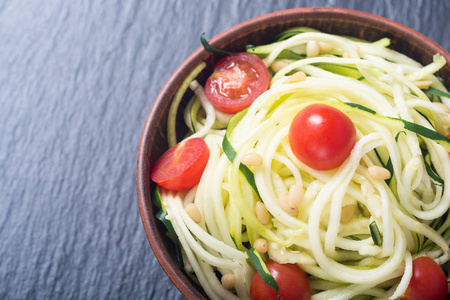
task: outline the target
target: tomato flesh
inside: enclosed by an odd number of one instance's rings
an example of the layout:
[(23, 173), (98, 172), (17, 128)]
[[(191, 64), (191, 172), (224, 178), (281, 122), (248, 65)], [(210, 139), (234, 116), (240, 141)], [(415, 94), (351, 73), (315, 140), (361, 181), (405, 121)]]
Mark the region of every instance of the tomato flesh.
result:
[(248, 107), (261, 94), (268, 89), (270, 77), (268, 70), (263, 62), (258, 56), (244, 52), (237, 53), (227, 56), (222, 59), (215, 65), (213, 74), (208, 79), (205, 85), (205, 91), (207, 96), (211, 102), (217, 109), (227, 113), (236, 113)]
[(300, 111), (293, 120), (290, 127), (289, 136), (289, 140), (291, 148), (295, 156), (302, 162), (312, 168), (318, 170), (330, 170), (340, 166), (349, 156), (356, 142), (356, 130), (352, 121), (343, 113), (337, 109), (328, 105), (320, 104), (313, 104)]
[(446, 299), (448, 288), (446, 275), (439, 265), (432, 259), (428, 257), (419, 257), (413, 260), (413, 273), (408, 287), (404, 295), (399, 299), (408, 300), (435, 300)]
[(167, 189), (178, 191), (189, 189), (196, 185), (200, 180), (209, 158), (209, 149), (205, 141), (201, 138), (191, 138), (172, 147), (163, 154), (156, 162), (151, 173), (151, 179), (159, 185)]
[[(277, 283), (279, 288), (278, 294), (281, 300), (307, 300), (311, 298), (311, 294), (309, 282), (305, 272), (301, 268), (294, 264), (281, 264), (271, 260), (265, 264)], [(257, 271), (252, 278), (250, 289), (250, 295), (252, 300), (274, 300), (278, 299), (275, 290), (266, 284)]]

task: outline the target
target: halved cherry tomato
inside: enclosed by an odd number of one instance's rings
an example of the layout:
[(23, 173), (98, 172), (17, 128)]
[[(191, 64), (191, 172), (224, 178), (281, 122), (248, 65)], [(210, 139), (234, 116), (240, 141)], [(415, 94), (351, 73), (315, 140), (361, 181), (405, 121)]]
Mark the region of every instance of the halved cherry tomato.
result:
[(200, 180), (209, 158), (209, 149), (205, 141), (201, 138), (191, 138), (172, 147), (163, 154), (156, 162), (152, 170), (151, 179), (158, 184), (166, 189), (178, 191), (188, 189), (196, 185)]
[(356, 142), (356, 130), (354, 125), (350, 119), (343, 113), (337, 109), (328, 105), (320, 104), (314, 104), (305, 108), (297, 114), (291, 124), (289, 134), (289, 140), (291, 148), (296, 157), (305, 164), (314, 169), (319, 170), (331, 170), (341, 165), (349, 156)]
[(428, 257), (419, 257), (413, 260), (413, 273), (408, 287), (404, 295), (399, 299), (408, 300), (435, 300), (446, 299), (448, 288), (446, 275), (439, 265), (432, 259)]
[(250, 289), (250, 295), (252, 300), (274, 300), (278, 299), (285, 300), (306, 300), (311, 298), (311, 294), (309, 282), (305, 272), (301, 268), (294, 264), (281, 264), (271, 260), (265, 264), (277, 283), (279, 288), (278, 294), (280, 298), (277, 298), (276, 291), (266, 284), (257, 271), (252, 278)]
[(213, 74), (208, 79), (205, 85), (206, 95), (214, 106), (221, 111), (228, 113), (236, 113), (246, 108), (260, 95), (268, 89), (270, 77), (267, 67), (258, 56), (244, 52), (229, 55), (220, 60), (215, 66)]

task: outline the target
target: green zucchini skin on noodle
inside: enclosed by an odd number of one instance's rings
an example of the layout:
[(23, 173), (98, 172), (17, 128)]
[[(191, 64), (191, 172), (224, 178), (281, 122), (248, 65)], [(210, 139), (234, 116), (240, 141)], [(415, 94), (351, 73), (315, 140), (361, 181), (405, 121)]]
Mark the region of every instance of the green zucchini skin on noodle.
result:
[(277, 283), (266, 266), (264, 261), (259, 253), (253, 248), (251, 248), (246, 251), (250, 260), (257, 271), (261, 276), (265, 283), (268, 285), (277, 292), (279, 291), (279, 288)]

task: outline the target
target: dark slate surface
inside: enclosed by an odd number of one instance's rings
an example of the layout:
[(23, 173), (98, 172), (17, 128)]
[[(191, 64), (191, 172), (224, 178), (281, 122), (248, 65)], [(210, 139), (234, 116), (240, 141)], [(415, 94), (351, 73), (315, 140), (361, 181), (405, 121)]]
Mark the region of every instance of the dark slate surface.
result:
[(403, 1), (399, 0), (371, 1), (269, 1), (256, 0), (208, 1), (201, 0), (177, 1), (79, 1), (50, 0), (46, 1), (0, 1), (0, 299), (183, 299), (182, 295), (173, 286), (154, 257), (148, 242), (140, 219), (135, 188), (135, 163), (140, 134), (153, 100), (171, 73), (199, 45), (199, 36), (203, 31), (210, 37), (244, 20), (272, 11), (303, 6), (330, 6), (357, 9), (387, 17), (420, 31), (450, 51), (448, 12), (450, 8), (450, 1)]

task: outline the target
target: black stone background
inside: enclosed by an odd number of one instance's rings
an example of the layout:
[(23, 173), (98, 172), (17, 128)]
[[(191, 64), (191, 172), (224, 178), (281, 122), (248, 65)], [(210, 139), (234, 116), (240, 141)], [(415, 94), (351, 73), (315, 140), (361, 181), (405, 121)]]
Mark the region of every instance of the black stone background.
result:
[(374, 13), (404, 24), (426, 35), (450, 51), (449, 22), (450, 1), (446, 0), (319, 1), (207, 0), (166, 1), (58, 0), (35, 1), (3, 0), (0, 4), (0, 299), (183, 299), (156, 261), (145, 235), (139, 213), (135, 184), (135, 169), (138, 144), (144, 123), (153, 101), (167, 79), (180, 63), (200, 45), (199, 38), (202, 32), (211, 37), (240, 22), (272, 11), (305, 6), (343, 7)]

